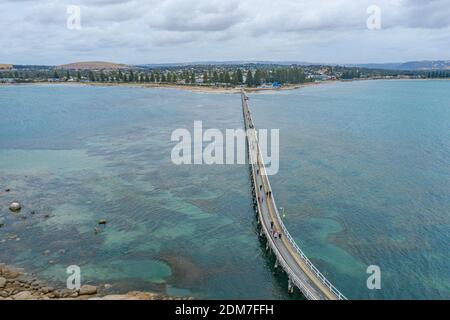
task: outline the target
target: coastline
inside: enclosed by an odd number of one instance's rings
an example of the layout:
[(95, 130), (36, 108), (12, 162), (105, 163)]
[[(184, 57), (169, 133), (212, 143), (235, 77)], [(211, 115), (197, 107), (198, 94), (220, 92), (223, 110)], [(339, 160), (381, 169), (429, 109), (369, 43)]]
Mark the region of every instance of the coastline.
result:
[[(123, 87), (138, 88), (161, 89), (169, 89), (187, 91), (195, 93), (231, 94), (240, 94), (241, 87), (224, 87), (202, 86), (188, 85), (166, 84), (133, 83), (109, 83), (87, 82), (50, 82), (44, 81), (42, 82), (18, 83), (0, 83), (0, 87), (28, 85), (75, 85), (86, 86), (109, 87)], [(286, 85), (279, 88), (245, 88), (246, 92), (252, 93), (277, 92), (295, 90), (311, 86), (315, 86), (340, 82), (379, 81), (443, 81), (450, 81), (450, 79), (416, 79), (400, 78), (390, 79), (369, 78), (365, 79), (335, 80), (330, 80), (314, 82), (309, 82), (301, 84), (291, 85)]]
[[(187, 91), (198, 93), (234, 94), (240, 94), (241, 87), (224, 87), (202, 86), (168, 84), (129, 83), (109, 83), (87, 82), (31, 82), (29, 83), (0, 83), (0, 86), (9, 86), (32, 85), (76, 85), (87, 86), (110, 87), (122, 87), (139, 88), (162, 89), (171, 89)], [(299, 89), (303, 87), (315, 85), (319, 85), (323, 83), (329, 83), (334, 81), (327, 81), (325, 82), (310, 82), (302, 84), (292, 85), (286, 85), (279, 88), (246, 88), (247, 92), (255, 93), (264, 92), (271, 92), (293, 90)]]
[(16, 268), (0, 262), (0, 301), (3, 300), (148, 300), (191, 300), (194, 298), (186, 297), (173, 297), (152, 292), (147, 292), (135, 291), (124, 293), (116, 293), (111, 291), (111, 289), (107, 289), (108, 285), (101, 287), (90, 285), (82, 285), (79, 290), (72, 290), (65, 288), (54, 288), (44, 281), (39, 280), (33, 273), (27, 273), (21, 268)]

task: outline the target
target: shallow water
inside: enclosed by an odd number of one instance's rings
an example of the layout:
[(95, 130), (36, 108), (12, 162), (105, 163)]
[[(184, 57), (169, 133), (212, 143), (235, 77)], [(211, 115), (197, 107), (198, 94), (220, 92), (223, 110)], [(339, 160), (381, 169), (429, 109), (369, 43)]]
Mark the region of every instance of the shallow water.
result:
[[(112, 284), (112, 291), (147, 290), (206, 298), (287, 298), (285, 277), (273, 274), (272, 261), (259, 242), (250, 197), (248, 167), (244, 165), (218, 166), (174, 166), (169, 158), (173, 147), (170, 137), (173, 129), (186, 128), (192, 132), (194, 120), (203, 120), (203, 126), (224, 130), (243, 127), (239, 95), (193, 93), (175, 90), (64, 85), (0, 87), (0, 190), (11, 188), (10, 193), (0, 192), (0, 217), (6, 225), (0, 231), (0, 260), (27, 268), (52, 281), (65, 283), (65, 267), (74, 264), (81, 266), (83, 283)], [(286, 224), (305, 251), (338, 288), (350, 298), (449, 298), (450, 176), (450, 81), (378, 81), (334, 84), (310, 87), (295, 91), (251, 95), (251, 104), (257, 128), (280, 128), (281, 160), (279, 174), (271, 178), (278, 204), (286, 208)], [(382, 291), (369, 291), (366, 287), (366, 268), (374, 263), (382, 269)], [(7, 204), (19, 199), (25, 207), (20, 214), (10, 214)], [(94, 233), (98, 219), (109, 220), (98, 235)]]

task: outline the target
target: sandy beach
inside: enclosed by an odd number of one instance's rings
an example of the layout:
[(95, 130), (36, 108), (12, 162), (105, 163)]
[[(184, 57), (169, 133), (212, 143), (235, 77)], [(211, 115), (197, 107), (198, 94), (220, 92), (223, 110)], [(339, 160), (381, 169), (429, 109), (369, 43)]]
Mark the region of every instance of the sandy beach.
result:
[[(91, 86), (114, 87), (124, 87), (147, 88), (160, 88), (169, 89), (184, 90), (192, 92), (203, 93), (232, 94), (236, 94), (240, 93), (241, 87), (223, 87), (205, 86), (187, 85), (165, 84), (134, 83), (110, 83), (88, 82), (33, 82), (31, 83), (0, 83), (0, 86), (29, 85), (84, 85)], [(299, 89), (303, 87), (315, 85), (319, 85), (323, 82), (311, 82), (307, 83), (294, 85), (286, 85), (279, 88), (245, 88), (246, 92), (254, 93), (263, 92), (273, 92)]]

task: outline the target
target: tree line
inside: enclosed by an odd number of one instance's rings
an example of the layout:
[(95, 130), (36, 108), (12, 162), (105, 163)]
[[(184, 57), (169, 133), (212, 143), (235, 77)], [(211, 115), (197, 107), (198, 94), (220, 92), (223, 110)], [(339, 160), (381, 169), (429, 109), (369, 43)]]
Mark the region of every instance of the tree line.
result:
[(450, 71), (442, 70), (440, 71), (431, 71), (427, 73), (427, 78), (433, 79), (438, 78), (450, 78)]
[(360, 78), (361, 77), (361, 73), (359, 69), (355, 68), (351, 68), (353, 69), (345, 70), (342, 74), (341, 79), (347, 80)]
[(265, 83), (294, 84), (300, 84), (311, 80), (307, 79), (304, 70), (298, 67), (288, 67), (286, 68), (260, 69), (248, 70), (238, 68), (231, 70), (210, 69), (204, 70), (172, 70), (174, 71), (160, 70), (143, 71), (137, 70), (99, 71), (90, 71), (82, 70), (66, 71), (57, 69), (53, 70), (35, 71), (24, 71), (6, 72), (0, 73), (0, 77), (7, 78), (41, 80), (52, 79), (60, 81), (80, 81), (118, 83), (156, 83), (179, 84), (196, 84), (222, 86), (230, 86), (245, 85), (249, 87), (254, 87), (259, 86)]

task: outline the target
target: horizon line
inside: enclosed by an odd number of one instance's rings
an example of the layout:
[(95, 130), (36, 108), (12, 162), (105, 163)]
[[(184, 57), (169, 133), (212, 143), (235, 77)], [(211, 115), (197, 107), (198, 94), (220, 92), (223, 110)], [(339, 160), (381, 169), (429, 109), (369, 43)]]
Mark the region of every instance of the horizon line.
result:
[(61, 64), (46, 64), (24, 63), (0, 63), (0, 64), (4, 64), (16, 66), (50, 66), (48, 67), (57, 66), (61, 66), (69, 64), (91, 62), (102, 62), (116, 64), (121, 64), (129, 66), (141, 66), (164, 65), (191, 65), (214, 64), (286, 64), (317, 65), (335, 65), (339, 66), (354, 65), (375, 65), (398, 64), (403, 64), (413, 62), (450, 62), (450, 59), (432, 59), (410, 60), (399, 61), (377, 62), (364, 62), (360, 63), (352, 62), (345, 63), (329, 62), (313, 62), (297, 60), (249, 60), (243, 59), (241, 60), (211, 60), (179, 62), (163, 62), (141, 63), (135, 63), (113, 62), (106, 60), (83, 60)]

